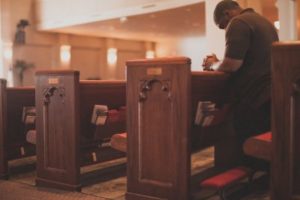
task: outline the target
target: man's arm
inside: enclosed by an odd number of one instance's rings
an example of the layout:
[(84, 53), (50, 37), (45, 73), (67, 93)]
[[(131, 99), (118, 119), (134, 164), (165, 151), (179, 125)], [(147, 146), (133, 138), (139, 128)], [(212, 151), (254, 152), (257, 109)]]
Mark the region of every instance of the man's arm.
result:
[(224, 60), (221, 61), (221, 63), (217, 63), (211, 66), (212, 70), (216, 71), (220, 71), (230, 73), (237, 71), (241, 66), (243, 62), (243, 60), (234, 59), (226, 57), (225, 56)]

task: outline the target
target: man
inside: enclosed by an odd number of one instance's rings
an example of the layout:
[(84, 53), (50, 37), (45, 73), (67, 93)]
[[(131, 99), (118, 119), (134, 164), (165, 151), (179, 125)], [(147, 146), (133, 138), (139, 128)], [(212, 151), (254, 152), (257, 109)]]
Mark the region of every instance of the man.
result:
[(203, 64), (205, 70), (214, 70), (226, 72), (231, 74), (229, 82), (230, 93), (233, 109), (233, 120), (235, 131), (244, 139), (254, 134), (258, 134), (270, 130), (270, 115), (271, 71), (271, 46), (274, 41), (278, 41), (278, 36), (275, 27), (266, 19), (250, 8), (242, 9), (237, 2), (230, 0), (223, 0), (217, 4), (214, 13), (214, 20), (217, 26), (221, 29), (225, 29), (226, 33), (226, 47), (224, 59), (220, 62), (215, 55), (208, 56), (204, 59)]

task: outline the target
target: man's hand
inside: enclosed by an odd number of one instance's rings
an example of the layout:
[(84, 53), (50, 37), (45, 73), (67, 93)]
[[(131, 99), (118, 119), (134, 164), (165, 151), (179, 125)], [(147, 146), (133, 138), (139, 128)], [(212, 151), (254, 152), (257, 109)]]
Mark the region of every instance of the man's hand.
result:
[(207, 71), (211, 71), (212, 70), (211, 67), (213, 64), (219, 62), (219, 60), (216, 56), (215, 54), (210, 54), (212, 55), (207, 55), (206, 58), (203, 59), (203, 64), (202, 62), (203, 70)]

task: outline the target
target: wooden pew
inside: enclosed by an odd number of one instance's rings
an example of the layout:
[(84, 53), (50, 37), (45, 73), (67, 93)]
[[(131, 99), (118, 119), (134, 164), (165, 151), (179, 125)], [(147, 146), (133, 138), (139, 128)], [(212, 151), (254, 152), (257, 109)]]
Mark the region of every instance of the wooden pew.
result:
[(8, 161), (24, 157), (29, 156), (35, 155), (35, 146), (31, 144), (26, 141), (26, 134), (24, 131), (24, 123), (22, 123), (22, 114), (24, 106), (35, 106), (35, 91), (33, 87), (16, 87), (8, 88), (6, 84), (6, 80), (1, 79), (0, 82), (0, 178), (8, 178), (9, 172)]
[(273, 101), (272, 108), (272, 132), (273, 136), (272, 141), (272, 154), (271, 177), (271, 200), (296, 200), (300, 199), (300, 159), (299, 155), (300, 151), (300, 146), (298, 143), (300, 140), (300, 125), (299, 121), (300, 115), (300, 61), (299, 57), (300, 53), (300, 43), (277, 43), (273, 45), (272, 54), (272, 97)]
[[(36, 182), (38, 186), (47, 186), (70, 190), (81, 190), (80, 175), (80, 166), (92, 163), (86, 163), (86, 156), (89, 155), (97, 158), (94, 163), (105, 161), (126, 156), (122, 152), (111, 149), (108, 145), (110, 141), (103, 141), (95, 138), (93, 135), (93, 126), (91, 126), (91, 118), (94, 104), (108, 105), (109, 108), (118, 108), (125, 105), (125, 81), (79, 81), (79, 71), (72, 71), (64, 70), (62, 71), (40, 71), (36, 73), (36, 96), (37, 120), (36, 126), (39, 136), (37, 142), (37, 175)], [(107, 134), (104, 130), (100, 137), (102, 139), (109, 138), (112, 136)], [(121, 130), (125, 132), (125, 119)]]
[(126, 199), (129, 200), (186, 200), (190, 199), (190, 183), (191, 166), (190, 159), (192, 151), (203, 149), (209, 146), (215, 146), (215, 166), (224, 166), (234, 164), (241, 152), (241, 148), (237, 145), (234, 134), (226, 122), (214, 126), (206, 127), (193, 125), (198, 101), (212, 101), (221, 106), (226, 100), (226, 81), (228, 78), (227, 74), (216, 72), (207, 72), (191, 73), (190, 68), (190, 59), (184, 58), (166, 58), (147, 60), (128, 61), (127, 64), (127, 138), (128, 142), (127, 147), (127, 188)]

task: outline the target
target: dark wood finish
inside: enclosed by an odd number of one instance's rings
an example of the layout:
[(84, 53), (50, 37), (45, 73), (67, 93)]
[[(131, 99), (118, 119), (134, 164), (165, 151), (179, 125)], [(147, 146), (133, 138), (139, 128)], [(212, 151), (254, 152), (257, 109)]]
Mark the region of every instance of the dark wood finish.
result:
[(198, 101), (205, 101), (210, 100), (220, 104), (224, 103), (225, 99), (225, 85), (228, 76), (222, 73), (210, 72), (195, 73), (191, 74), (190, 69), (190, 59), (182, 57), (178, 58), (173, 58), (127, 61), (127, 130), (128, 134), (127, 155), (127, 187), (126, 200), (161, 200), (165, 199), (174, 200), (186, 200), (190, 199), (190, 158), (192, 150), (200, 149), (217, 144), (219, 140), (231, 134), (220, 126), (205, 128), (193, 125), (193, 121), (195, 114)]
[(127, 62), (127, 81), (128, 135), (128, 187), (126, 199), (187, 199), (189, 178), (185, 175), (190, 173), (189, 139), (188, 135), (189, 131), (190, 93), (190, 59), (177, 60), (173, 63), (156, 63), (155, 60), (146, 62), (134, 63)]
[(300, 141), (300, 125), (298, 121), (300, 117), (300, 61), (299, 57), (300, 53), (300, 43), (277, 43), (273, 46), (272, 53), (272, 59), (273, 63), (272, 70), (272, 96), (273, 100), (272, 111), (272, 132), (273, 134), (272, 157), (271, 196), (272, 200), (300, 200), (300, 161), (299, 157), (300, 151), (300, 146), (298, 142)]
[(7, 146), (6, 138), (7, 138), (6, 134), (7, 130), (6, 121), (7, 120), (6, 115), (7, 111), (6, 110), (7, 106), (6, 108), (7, 101), (6, 103), (6, 80), (1, 79), (0, 82), (0, 126), (1, 127), (0, 130), (0, 178), (7, 178), (8, 176), (8, 167), (6, 149), (6, 144)]
[(7, 98), (7, 135), (8, 145), (7, 156), (9, 160), (11, 160), (23, 157), (35, 155), (35, 145), (29, 144), (26, 140), (25, 126), (22, 120), (23, 107), (35, 106), (35, 87), (8, 87), (6, 92)]
[[(211, 101), (215, 103), (219, 109), (227, 105), (227, 98), (228, 92), (226, 82), (228, 79), (229, 75), (221, 72), (210, 72), (205, 71), (203, 72), (193, 72), (191, 79), (192, 82), (191, 87), (191, 113), (192, 123), (191, 125), (192, 151), (203, 149), (210, 146), (214, 146), (215, 150), (214, 161), (216, 166), (224, 168), (234, 166), (242, 155), (242, 146), (238, 142), (235, 136), (234, 131), (231, 125), (230, 121), (225, 120), (225, 121), (216, 125), (208, 127), (202, 127), (194, 124), (193, 121), (196, 114), (197, 106), (198, 101)], [(231, 119), (228, 116), (227, 119)], [(228, 107), (228, 112), (230, 109)]]
[(37, 72), (36, 81), (36, 107), (37, 111), (36, 128), (38, 134), (37, 141), (37, 175), (36, 182), (38, 186), (56, 186), (64, 189), (79, 190), (80, 186), (79, 181), (79, 133), (80, 129), (79, 122), (79, 73), (75, 72), (62, 71), (62, 72), (45, 73)]
[(22, 122), (22, 114), (24, 106), (34, 106), (35, 102), (34, 100), (35, 92), (34, 87), (19, 87), (7, 88), (5, 80), (0, 80), (0, 178), (8, 178), (8, 161), (11, 160), (33, 155), (35, 154), (35, 146), (26, 142), (26, 134), (24, 131), (24, 125)]
[[(101, 104), (107, 105), (111, 110), (125, 105), (125, 81), (79, 81), (79, 71), (64, 71), (39, 71), (36, 75), (36, 92), (37, 122), (37, 131), (39, 136), (37, 139), (37, 156), (38, 162), (36, 182), (38, 186), (47, 186), (69, 190), (81, 190), (80, 175), (80, 166), (91, 163), (87, 163), (87, 157), (92, 157), (97, 155), (97, 162), (105, 161), (124, 156), (124, 153), (114, 150), (105, 144), (99, 143), (99, 140), (112, 137), (104, 131), (97, 137), (93, 135), (95, 130), (90, 121), (94, 104)], [(125, 125), (121, 131), (125, 132)]]
[(255, 136), (253, 136), (249, 138), (244, 142), (243, 147), (244, 153), (247, 155), (260, 159), (270, 162), (271, 160), (271, 149), (272, 137), (272, 133), (270, 132), (266, 133), (265, 133)]

